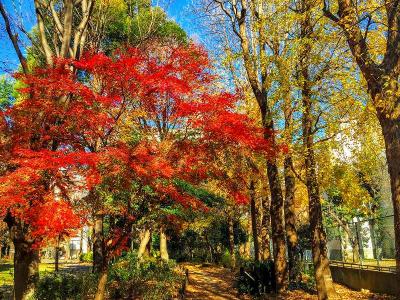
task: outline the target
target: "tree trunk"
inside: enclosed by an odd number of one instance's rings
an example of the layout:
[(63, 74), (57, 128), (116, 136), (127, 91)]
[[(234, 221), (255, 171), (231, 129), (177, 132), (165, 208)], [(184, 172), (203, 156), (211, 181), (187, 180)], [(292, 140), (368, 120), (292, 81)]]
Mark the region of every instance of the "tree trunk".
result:
[[(351, 230), (347, 222), (342, 222), (341, 226), (342, 226), (345, 233), (345, 240), (347, 240), (349, 240), (352, 248), (352, 262), (354, 262), (358, 263), (360, 260), (360, 255), (359, 240), (357, 232), (357, 226), (355, 226), (356, 234)], [(345, 246), (347, 250), (347, 241), (346, 241)]]
[(375, 225), (375, 220), (371, 219), (370, 221), (369, 219), (369, 227), (371, 243), (372, 244), (373, 256), (374, 259), (378, 259), (378, 254), (376, 242)]
[(309, 206), (309, 215), (311, 235), (311, 240), (313, 261), (316, 284), (319, 300), (332, 299), (337, 299), (338, 297), (334, 288), (330, 269), (326, 243), (326, 234), (323, 227), (322, 211), (320, 197), (319, 185), (317, 177), (315, 156), (314, 151), (314, 122), (312, 92), (312, 84), (309, 72), (311, 47), (310, 37), (313, 32), (310, 3), (307, 1), (303, 1), (302, 6), (304, 10), (304, 15), (301, 21), (301, 31), (300, 36), (304, 41), (304, 48), (299, 59), (299, 63), (301, 78), (301, 93), (303, 109), (302, 123), (303, 129), (303, 141), (305, 165), (305, 180), (308, 192)]
[[(95, 220), (94, 229), (93, 252), (93, 267), (95, 272), (99, 274), (99, 278), (96, 292), (95, 296), (95, 300), (105, 300), (106, 287), (108, 275), (108, 260), (104, 242), (104, 219), (103, 215), (96, 215)], [(113, 223), (110, 221), (111, 225)]]
[[(247, 32), (248, 27), (254, 27), (246, 21), (252, 19), (245, 15), (255, 10), (247, 8), (247, 1), (242, 1), (242, 8), (239, 13), (234, 16), (240, 30), (234, 33), (239, 36), (244, 66), (246, 70), (247, 78), (258, 104), (262, 119), (262, 123), (265, 130), (265, 139), (271, 142), (272, 147), (276, 147), (276, 140), (274, 134), (275, 130), (273, 121), (274, 117), (268, 102), (268, 94), (267, 90), (269, 84), (267, 78), (267, 69), (263, 67), (264, 61), (260, 64), (258, 60), (253, 58), (258, 46), (261, 54), (263, 49), (267, 48), (266, 42), (266, 32), (262, 26), (258, 26), (255, 30), (259, 35), (258, 41), (253, 40), (249, 42), (250, 38)], [(286, 289), (288, 280), (286, 257), (286, 237), (284, 228), (283, 205), (284, 205), (280, 178), (276, 159), (272, 157), (267, 162), (267, 172), (271, 197), (271, 203), (270, 212), (272, 217), (271, 222), (274, 261), (277, 289), (279, 291)], [(261, 5), (255, 18), (260, 19), (264, 19), (264, 10)], [(257, 46), (253, 47), (251, 46), (257, 42)], [(262, 62), (264, 57), (260, 57)]]
[(93, 238), (93, 271), (96, 272), (101, 272), (103, 268), (104, 258), (104, 242), (103, 221), (103, 216), (101, 215), (96, 215), (95, 218), (95, 222), (93, 230), (94, 231)]
[(81, 229), (80, 234), (80, 240), (79, 247), (78, 260), (80, 256), (83, 252), (83, 245), (84, 233), (84, 229)]
[(87, 252), (93, 251), (93, 243), (94, 233), (94, 229), (91, 225), (88, 229), (87, 238)]
[(395, 243), (396, 255), (396, 263), (397, 271), (400, 279), (400, 118), (389, 119), (383, 114), (378, 114), (378, 116), (382, 129), (385, 142), (386, 154), (390, 179), (392, 199), (393, 206), (394, 222)]
[(146, 229), (142, 236), (138, 251), (138, 258), (140, 258), (145, 254), (147, 245), (149, 243), (151, 234), (150, 231), (151, 230)]
[(55, 252), (55, 260), (54, 264), (55, 268), (55, 272), (58, 272), (59, 270), (59, 253), (60, 249), (58, 243), (57, 246), (54, 248)]
[[(277, 292), (285, 290), (288, 283), (288, 276), (286, 252), (286, 237), (284, 225), (284, 204), (280, 177), (276, 158), (272, 157), (267, 162), (267, 173), (271, 199), (270, 207), (271, 225), (273, 248), (273, 252)], [(266, 131), (265, 138), (271, 142), (273, 147), (276, 145), (275, 136), (273, 135), (274, 129), (273, 117), (267, 105), (265, 95), (260, 95), (264, 105), (259, 107), (262, 115), (263, 126)]]
[(269, 233), (270, 225), (270, 202), (268, 197), (266, 197), (262, 199), (262, 210), (263, 210), (262, 214), (261, 229), (262, 251), (262, 259), (265, 261), (270, 259), (271, 257), (270, 244), (270, 237)]
[(8, 225), (10, 237), (14, 250), (14, 258), (13, 256), (14, 264), (14, 300), (21, 300), (30, 299), (34, 291), (35, 285), (39, 277), (39, 250), (33, 247), (34, 240), (30, 240), (26, 233), (26, 229), (23, 224), (17, 221), (12, 215), (8, 213), (4, 220)]
[(249, 214), (248, 221), (246, 225), (247, 237), (244, 247), (244, 254), (246, 258), (250, 259), (251, 255), (251, 244), (252, 230), (251, 215), (251, 211), (250, 209)]
[(167, 238), (163, 227), (161, 227), (160, 230), (160, 253), (161, 259), (165, 261), (169, 261), (169, 257), (167, 245)]
[(229, 246), (229, 250), (231, 258), (231, 267), (234, 268), (236, 267), (236, 259), (235, 255), (234, 232), (234, 223), (233, 218), (232, 216), (228, 216), (228, 232)]
[(308, 80), (308, 66), (303, 66), (302, 70), (304, 83), (302, 92), (303, 110), (303, 140), (305, 151), (306, 183), (309, 201), (309, 212), (310, 226), (312, 238), (312, 251), (314, 268), (317, 290), (319, 299), (336, 299), (337, 295), (334, 289), (329, 263), (326, 244), (326, 234), (323, 227), (321, 202), (320, 201), (319, 186), (317, 178), (314, 150), (313, 133), (312, 134), (313, 123), (311, 92)]
[[(300, 264), (300, 258), (298, 246), (298, 238), (296, 226), (296, 220), (294, 200), (295, 200), (295, 187), (296, 183), (295, 179), (295, 175), (293, 171), (293, 162), (292, 155), (290, 152), (285, 155), (284, 162), (284, 172), (285, 194), (284, 215), (285, 213), (285, 226), (287, 242), (289, 269), (289, 280), (292, 282), (297, 282), (301, 279)], [(283, 106), (283, 110), (285, 123), (284, 137), (286, 142), (288, 145), (292, 144), (294, 132), (293, 123), (293, 106), (290, 88), (288, 85), (285, 90), (285, 94)], [(281, 75), (284, 77), (286, 73)]]
[(255, 189), (254, 182), (253, 179), (250, 183), (250, 206), (251, 216), (252, 232), (254, 247), (254, 258), (256, 262), (259, 262), (260, 258), (259, 247), (258, 239), (257, 226), (257, 214), (255, 202)]
[[(319, 193), (319, 188), (317, 180), (315, 161), (312, 145), (308, 143), (306, 151), (306, 182), (309, 200), (309, 209), (310, 227), (312, 235), (312, 251), (315, 276), (318, 294), (318, 299), (332, 299), (336, 297), (336, 293), (333, 286), (326, 246), (326, 235), (323, 227), (322, 218), (322, 212)], [(310, 141), (310, 136), (306, 140)]]
[(8, 251), (8, 258), (12, 260), (14, 260), (15, 251), (15, 247), (13, 242), (12, 241), (11, 239), (10, 244)]
[(23, 241), (14, 241), (15, 252), (14, 257), (14, 300), (22, 300), (29, 299), (34, 292), (35, 284), (39, 277), (39, 251), (36, 249), (32, 249), (31, 245)]
[(274, 264), (275, 266), (276, 282), (278, 292), (286, 289), (288, 281), (286, 254), (286, 247), (283, 212), (283, 200), (277, 165), (275, 160), (267, 162), (267, 167), (271, 197), (271, 205), (270, 209), (271, 221), (273, 248)]
[(296, 227), (296, 220), (294, 203), (295, 187), (295, 177), (292, 170), (292, 157), (289, 155), (287, 155), (284, 160), (285, 192), (285, 226), (286, 232), (288, 253), (289, 265), (289, 277), (290, 281), (294, 282), (298, 282), (300, 279), (300, 258), (298, 246), (298, 239)]
[(70, 239), (71, 238), (67, 237), (65, 239), (65, 243), (66, 247), (65, 245), (66, 249), (65, 247), (66, 251), (65, 255), (66, 261), (67, 261), (71, 259), (71, 252), (70, 243)]
[(146, 246), (145, 250), (145, 254), (148, 256), (151, 256), (152, 248), (152, 231), (150, 231), (150, 234), (149, 241)]
[(352, 245), (352, 249), (353, 263), (359, 263), (360, 261), (360, 249), (359, 244), (357, 239), (352, 239), (351, 244)]
[(107, 270), (103, 270), (100, 274), (96, 292), (95, 296), (95, 300), (104, 300), (105, 298), (106, 287), (108, 276)]

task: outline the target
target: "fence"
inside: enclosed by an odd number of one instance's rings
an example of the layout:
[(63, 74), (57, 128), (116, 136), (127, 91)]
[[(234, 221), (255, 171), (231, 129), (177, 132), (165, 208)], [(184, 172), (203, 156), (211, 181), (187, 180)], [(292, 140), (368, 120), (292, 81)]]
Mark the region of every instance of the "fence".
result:
[(327, 244), (329, 259), (333, 261), (360, 265), (365, 268), (380, 270), (394, 270), (396, 265), (395, 258), (394, 228), (393, 215), (383, 217), (364, 220), (355, 219), (351, 222), (337, 222), (336, 226), (331, 226), (326, 228), (328, 242)]

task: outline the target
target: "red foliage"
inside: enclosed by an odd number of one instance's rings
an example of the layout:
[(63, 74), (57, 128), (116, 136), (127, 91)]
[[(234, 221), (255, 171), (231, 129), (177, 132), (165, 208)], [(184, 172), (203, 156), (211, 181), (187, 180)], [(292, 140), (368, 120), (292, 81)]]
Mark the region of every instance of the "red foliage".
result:
[[(112, 58), (100, 53), (86, 53), (80, 61), (59, 60), (52, 68), (36, 69), (31, 75), (16, 75), (26, 86), (21, 91), (26, 97), (6, 113), (11, 125), (1, 127), (1, 131), (10, 130), (12, 136), (9, 142), (7, 155), (11, 156), (8, 171), (0, 177), (0, 214), (10, 213), (17, 218), (32, 225), (30, 234), (35, 237), (54, 237), (62, 233), (68, 233), (70, 227), (75, 228), (79, 222), (72, 204), (70, 190), (77, 186), (83, 192), (108, 179), (109, 190), (121, 188), (113, 178), (123, 179), (122, 187), (128, 188), (133, 179), (151, 187), (158, 193), (160, 200), (166, 199), (175, 201), (185, 206), (203, 207), (197, 200), (181, 191), (174, 184), (174, 179), (182, 179), (196, 184), (210, 177), (224, 176), (224, 171), (218, 159), (222, 152), (229, 152), (230, 157), (248, 157), (255, 151), (269, 156), (272, 150), (262, 129), (258, 127), (245, 115), (235, 112), (235, 107), (238, 97), (229, 93), (216, 91), (215, 77), (210, 74), (210, 64), (204, 49), (194, 45), (183, 47), (164, 49), (147, 53), (134, 48), (118, 52)], [(239, 173), (232, 186), (232, 197), (242, 204), (247, 200), (238, 190)], [(133, 142), (128, 136), (133, 132), (139, 132), (139, 140)], [(109, 242), (112, 247), (124, 239), (114, 237)], [(118, 207), (122, 215), (126, 216), (127, 209)], [(60, 192), (56, 194), (55, 186)]]

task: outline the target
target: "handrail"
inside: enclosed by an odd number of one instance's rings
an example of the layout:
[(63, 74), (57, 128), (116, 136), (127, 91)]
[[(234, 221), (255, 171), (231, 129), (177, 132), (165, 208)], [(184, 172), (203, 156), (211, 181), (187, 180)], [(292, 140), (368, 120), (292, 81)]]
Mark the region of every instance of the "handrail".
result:
[(381, 266), (370, 265), (355, 263), (351, 262), (337, 261), (330, 261), (330, 265), (335, 266), (339, 266), (345, 268), (345, 267), (355, 269), (364, 270), (368, 270), (384, 272), (397, 273), (396, 271), (396, 267), (394, 265), (393, 267)]
[(244, 274), (254, 282), (256, 282), (256, 280), (246, 271), (244, 271)]

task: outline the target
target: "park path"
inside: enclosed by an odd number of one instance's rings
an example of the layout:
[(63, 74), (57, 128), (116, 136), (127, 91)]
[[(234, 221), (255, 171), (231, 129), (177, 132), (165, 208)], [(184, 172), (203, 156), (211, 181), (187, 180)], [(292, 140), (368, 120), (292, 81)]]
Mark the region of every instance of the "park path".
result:
[[(247, 300), (252, 298), (243, 295), (239, 297), (237, 291), (234, 287), (234, 274), (228, 269), (221, 267), (209, 265), (202, 265), (186, 264), (182, 266), (188, 269), (189, 273), (189, 280), (185, 295), (185, 299), (198, 300)], [(394, 300), (398, 298), (391, 296), (375, 294), (365, 290), (359, 291), (354, 291), (336, 283), (334, 287), (343, 300), (347, 299), (356, 300)], [(297, 290), (293, 291), (288, 291), (280, 295), (274, 295), (270, 294), (264, 297), (265, 300), (316, 300), (319, 298), (314, 294), (309, 294), (301, 290)]]
[(206, 300), (210, 299), (215, 300), (238, 300), (237, 292), (234, 286), (234, 274), (228, 269), (216, 266), (187, 264), (189, 265), (185, 265), (189, 272), (189, 280), (185, 296), (185, 299), (198, 300)]

